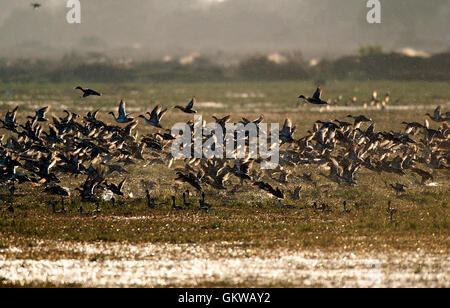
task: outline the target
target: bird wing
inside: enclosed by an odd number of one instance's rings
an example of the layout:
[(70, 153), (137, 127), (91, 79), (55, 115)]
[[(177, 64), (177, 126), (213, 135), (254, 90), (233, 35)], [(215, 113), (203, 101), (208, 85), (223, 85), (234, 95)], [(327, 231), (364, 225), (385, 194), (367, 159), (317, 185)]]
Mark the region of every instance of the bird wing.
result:
[(251, 168), (253, 164), (253, 160), (251, 160), (243, 164), (241, 164), (240, 169), (243, 173), (247, 174)]
[(372, 135), (374, 132), (374, 123), (373, 123), (367, 128), (366, 133), (368, 135)]
[(284, 123), (281, 133), (284, 136), (289, 136), (291, 132), (292, 123), (290, 119), (288, 118), (287, 118)]
[(262, 116), (261, 114), (260, 117), (254, 121), (252, 122), (255, 123), (257, 125), (261, 123), (264, 118), (263, 114)]
[(159, 103), (152, 111), (150, 115), (150, 118), (153, 119), (157, 119), (160, 112), (162, 108), (162, 107)]
[(48, 170), (49, 170), (53, 167), (54, 167), (57, 161), (57, 159), (55, 159), (49, 163), (47, 171)]
[(120, 183), (118, 187), (119, 191), (121, 191), (124, 184), (127, 179), (127, 177), (125, 177)]
[(195, 101), (196, 103), (196, 98), (194, 97), (192, 97), (191, 101), (187, 104), (186, 109), (192, 109), (194, 105)]
[(94, 90), (90, 89), (88, 90), (89, 92), (89, 94), (94, 95), (101, 96), (101, 93), (98, 92)]
[(246, 125), (251, 122), (246, 118), (243, 117), (242, 119), (242, 123), (245, 125)]
[(282, 199), (284, 199), (284, 194), (279, 188), (278, 186), (275, 191), (272, 194), (276, 197)]
[(440, 117), (441, 111), (441, 106), (438, 106), (434, 111), (434, 117), (438, 119)]
[(321, 94), (322, 91), (320, 87), (318, 87), (314, 93), (313, 96), (314, 99), (320, 100)]
[(166, 107), (165, 109), (159, 112), (157, 117), (158, 121), (160, 121), (164, 115), (168, 110)]
[(49, 109), (49, 106), (45, 106), (47, 107), (44, 107), (38, 110), (37, 113), (42, 116), (44, 116), (46, 112), (47, 113)]
[(228, 115), (226, 116), (223, 118), (222, 118), (221, 122), (226, 123), (230, 120), (231, 116), (232, 115)]
[(16, 106), (11, 113), (11, 121), (15, 122), (17, 110), (18, 110), (18, 106)]
[(118, 110), (119, 116), (119, 118), (126, 118), (125, 107), (125, 102), (122, 100), (121, 99)]
[(339, 164), (336, 159), (332, 158), (330, 160), (332, 164), (332, 169), (334, 169), (334, 171), (338, 176), (342, 176), (343, 170), (343, 169)]

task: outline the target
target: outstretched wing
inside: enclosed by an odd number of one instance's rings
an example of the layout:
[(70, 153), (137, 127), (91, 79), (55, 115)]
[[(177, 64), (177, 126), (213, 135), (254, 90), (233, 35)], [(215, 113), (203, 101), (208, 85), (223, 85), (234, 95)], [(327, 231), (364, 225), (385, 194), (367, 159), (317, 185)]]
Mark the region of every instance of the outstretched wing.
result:
[(313, 98), (319, 100), (320, 100), (321, 94), (322, 91), (320, 87), (318, 87), (313, 95)]
[(158, 113), (158, 121), (160, 121), (164, 115), (168, 110), (167, 108), (163, 110)]
[(44, 115), (46, 114), (44, 113), (47, 113), (49, 109), (49, 106), (45, 106), (47, 107), (44, 107), (38, 110), (37, 113), (43, 116)]
[(18, 106), (16, 106), (11, 113), (11, 117), (12, 121), (15, 121), (16, 115), (18, 108)]
[(254, 121), (252, 122), (255, 123), (257, 125), (258, 125), (263, 121), (264, 117), (263, 115), (260, 115), (260, 117)]
[(118, 187), (119, 191), (121, 191), (125, 182), (127, 179), (127, 177), (125, 177), (120, 183)]
[(193, 96), (191, 100), (186, 107), (186, 109), (192, 109), (196, 101), (196, 98), (194, 97)]
[(121, 99), (118, 110), (119, 116), (119, 118), (124, 118), (126, 117), (125, 108), (125, 102), (122, 100)]
[(289, 136), (291, 132), (292, 123), (290, 119), (287, 118), (284, 123), (281, 133), (284, 136)]
[(162, 107), (159, 103), (152, 111), (150, 115), (151, 120), (152, 119), (156, 119), (158, 118), (158, 114), (159, 114), (162, 108)]
[(438, 106), (434, 111), (434, 117), (438, 119), (440, 117), (441, 113), (441, 106)]

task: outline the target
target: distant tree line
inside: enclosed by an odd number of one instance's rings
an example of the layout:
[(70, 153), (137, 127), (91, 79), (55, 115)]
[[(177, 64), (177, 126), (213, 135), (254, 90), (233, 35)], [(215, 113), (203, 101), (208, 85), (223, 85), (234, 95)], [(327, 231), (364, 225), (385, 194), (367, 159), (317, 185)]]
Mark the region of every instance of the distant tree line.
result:
[(219, 65), (207, 57), (201, 56), (188, 63), (182, 63), (176, 60), (165, 61), (127, 62), (110, 59), (100, 54), (83, 56), (70, 54), (59, 60), (29, 59), (12, 60), (4, 58), (0, 60), (0, 82), (7, 82), (118, 82), (147, 81), (215, 81), (242, 80), (382, 80), (425, 80), (446, 81), (450, 80), (450, 52), (436, 54), (429, 57), (413, 57), (398, 53), (383, 53), (380, 49), (372, 48), (361, 48), (358, 55), (345, 56), (334, 60), (322, 60), (312, 64), (303, 61), (300, 55), (282, 57), (282, 61), (275, 61), (264, 55), (254, 55), (242, 60), (238, 64), (230, 66)]

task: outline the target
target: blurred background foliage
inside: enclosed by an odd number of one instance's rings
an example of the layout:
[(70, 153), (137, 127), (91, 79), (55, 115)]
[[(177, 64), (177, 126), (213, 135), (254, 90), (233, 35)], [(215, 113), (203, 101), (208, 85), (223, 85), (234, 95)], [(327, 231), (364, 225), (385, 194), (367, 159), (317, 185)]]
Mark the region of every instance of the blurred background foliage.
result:
[(0, 82), (101, 82), (164, 81), (196, 81), (257, 80), (413, 80), (450, 81), (450, 52), (440, 53), (424, 57), (407, 55), (403, 53), (389, 52), (383, 52), (381, 46), (362, 46), (355, 55), (342, 56), (333, 60), (327, 59), (304, 62), (301, 52), (297, 51), (277, 53), (269, 55), (257, 54), (243, 58), (232, 65), (221, 64), (206, 56), (194, 55), (187, 58), (139, 61), (130, 59), (124, 60), (110, 58), (103, 54), (94, 52), (83, 54), (69, 53), (57, 60), (24, 58), (14, 59), (0, 58)]

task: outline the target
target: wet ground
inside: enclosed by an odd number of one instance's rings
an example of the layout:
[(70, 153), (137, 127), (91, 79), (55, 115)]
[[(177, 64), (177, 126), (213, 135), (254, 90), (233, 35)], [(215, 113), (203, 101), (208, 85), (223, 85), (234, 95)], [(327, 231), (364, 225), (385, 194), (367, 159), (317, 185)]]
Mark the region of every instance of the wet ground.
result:
[(282, 286), (305, 287), (311, 286), (330, 287), (450, 287), (450, 258), (446, 253), (402, 252), (338, 252), (252, 249), (240, 244), (194, 245), (154, 244), (142, 244), (138, 245), (98, 243), (85, 244), (61, 242), (39, 242), (33, 247), (12, 247), (0, 249), (0, 281), (16, 284), (49, 283), (56, 285), (74, 284), (87, 287), (180, 286), (260, 286)]

